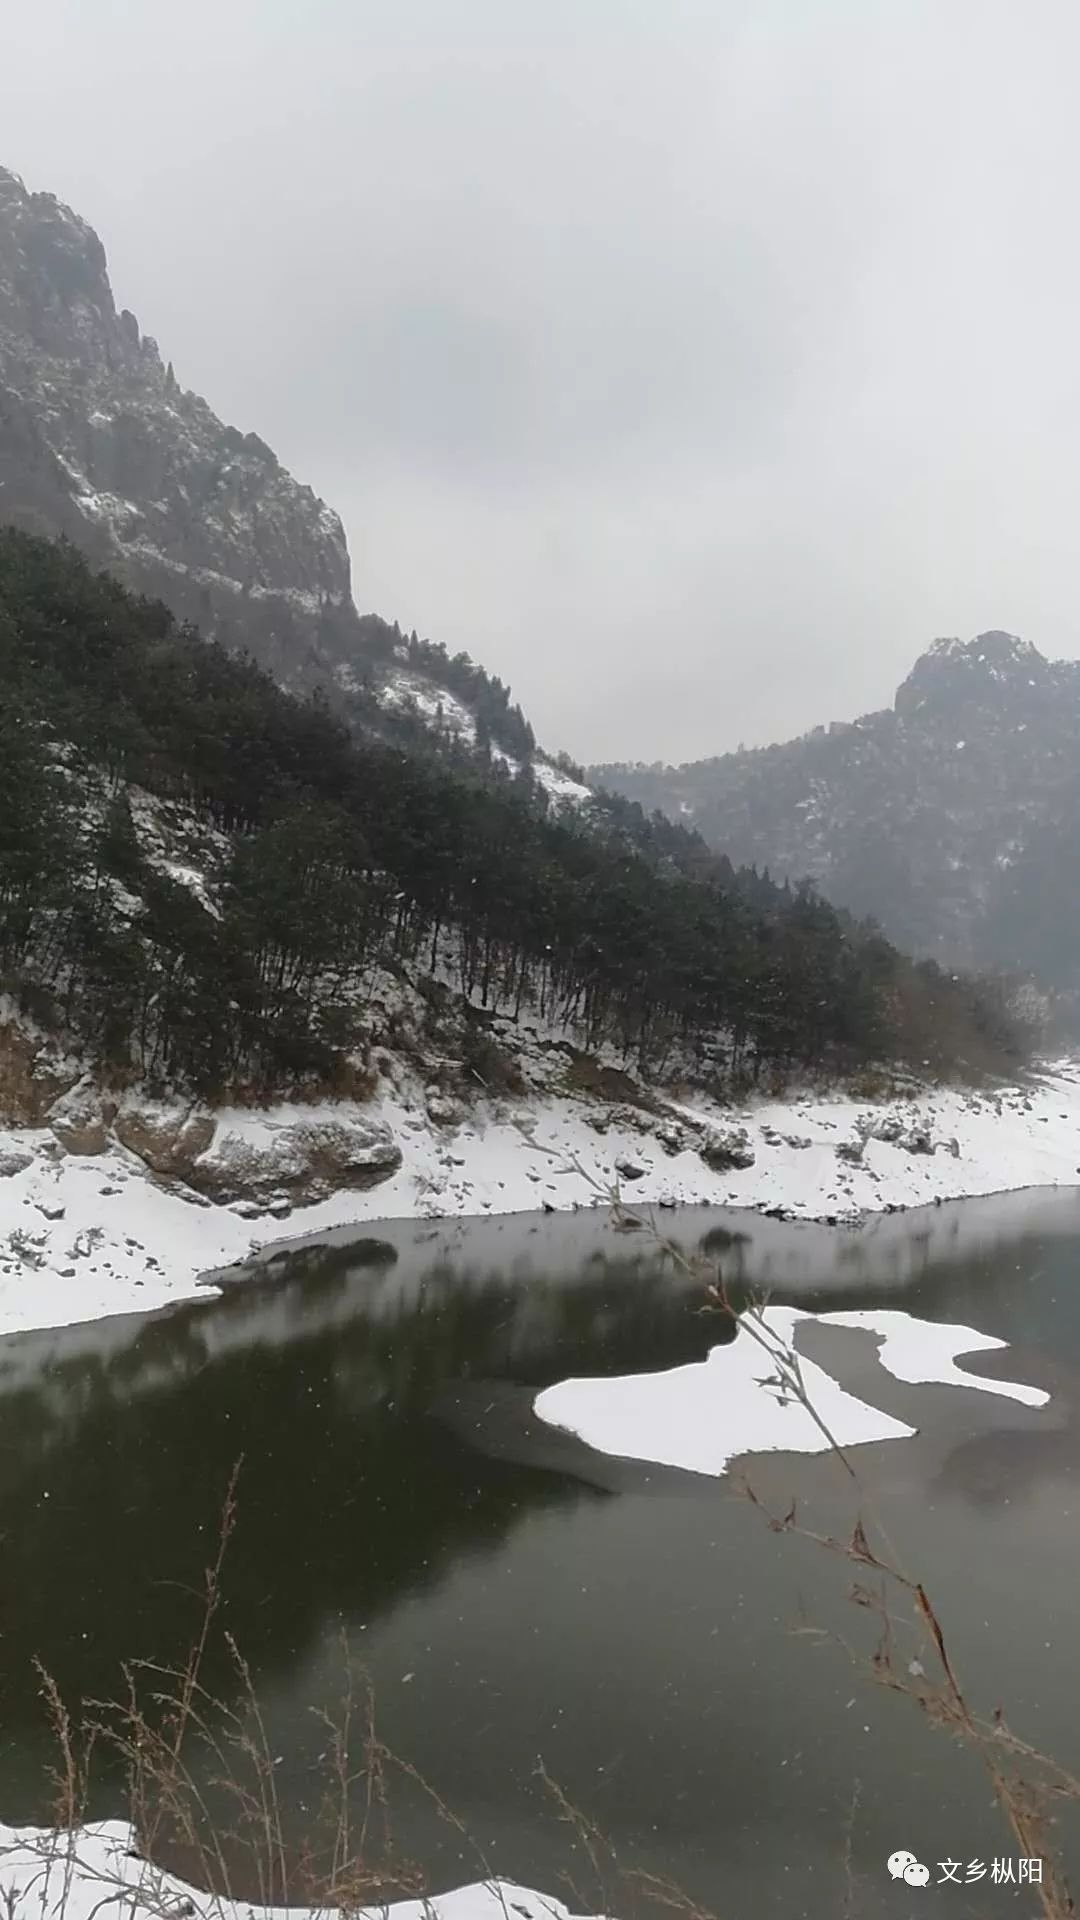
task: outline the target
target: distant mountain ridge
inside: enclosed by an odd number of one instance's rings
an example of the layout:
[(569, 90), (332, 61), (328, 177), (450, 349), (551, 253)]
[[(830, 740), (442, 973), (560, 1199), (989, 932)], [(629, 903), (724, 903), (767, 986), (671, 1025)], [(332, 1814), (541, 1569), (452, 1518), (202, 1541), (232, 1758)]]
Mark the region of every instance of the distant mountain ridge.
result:
[(133, 314), (115, 307), (103, 244), (88, 223), (48, 193), (28, 191), (19, 175), (0, 167), (0, 519), (31, 533), (66, 537), (130, 589), (163, 600), (177, 617), (234, 650), (247, 650), (283, 687), (302, 692), (321, 688), (353, 726), (414, 744), (420, 738), (459, 753), (491, 749), (511, 776), (530, 763), (538, 784), (557, 804), (589, 798), (584, 787), (537, 752), (531, 730), (498, 678), (372, 614), (361, 615), (353, 603), (348, 545), (339, 515), (286, 471), (262, 439), (223, 423), (200, 395), (185, 390)]
[(1023, 971), (1058, 987), (1080, 987), (1080, 662), (1049, 662), (1029, 641), (994, 630), (969, 641), (938, 639), (899, 686), (893, 707), (815, 730), (791, 742), (676, 766), (606, 765), (590, 768), (589, 779), (696, 828), (735, 862), (767, 868), (774, 879), (810, 877), (833, 903), (878, 921), (892, 941), (945, 964)]

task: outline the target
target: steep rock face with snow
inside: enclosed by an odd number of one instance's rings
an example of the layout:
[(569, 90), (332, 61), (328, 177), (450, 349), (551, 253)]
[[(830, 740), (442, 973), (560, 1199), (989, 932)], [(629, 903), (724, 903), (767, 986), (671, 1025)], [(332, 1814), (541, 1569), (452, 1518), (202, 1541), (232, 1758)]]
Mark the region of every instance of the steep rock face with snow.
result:
[(502, 683), (479, 668), (354, 606), (345, 533), (337, 514), (284, 470), (262, 439), (223, 423), (201, 397), (183, 389), (131, 312), (116, 309), (101, 241), (89, 225), (50, 194), (29, 192), (18, 176), (0, 166), (0, 519), (34, 533), (65, 537), (135, 590), (160, 599), (207, 637), (248, 652), (292, 691), (320, 689), (354, 729), (460, 754), (491, 753), (494, 772), (512, 777), (527, 765), (552, 805), (580, 804), (591, 796), (572, 772), (537, 753), (531, 730)]
[(88, 224), (48, 194), (28, 192), (18, 176), (0, 167), (0, 509), (4, 518), (33, 531), (66, 536), (135, 589), (165, 599), (178, 614), (232, 644), (246, 646), (286, 683), (303, 684), (326, 672), (357, 648), (359, 623), (351, 598), (348, 552), (340, 519), (310, 491), (292, 479), (261, 439), (223, 424), (200, 397), (181, 388), (152, 338), (142, 333), (133, 314), (116, 310), (101, 242)]
[(767, 867), (774, 879), (811, 877), (834, 903), (877, 919), (896, 942), (947, 964), (1028, 969), (1050, 984), (1080, 985), (1080, 663), (1047, 661), (1031, 643), (994, 631), (969, 642), (940, 639), (919, 659), (897, 692), (893, 708), (821, 728), (786, 744), (735, 753), (679, 767), (607, 766), (592, 769), (595, 781), (696, 827), (731, 859)]

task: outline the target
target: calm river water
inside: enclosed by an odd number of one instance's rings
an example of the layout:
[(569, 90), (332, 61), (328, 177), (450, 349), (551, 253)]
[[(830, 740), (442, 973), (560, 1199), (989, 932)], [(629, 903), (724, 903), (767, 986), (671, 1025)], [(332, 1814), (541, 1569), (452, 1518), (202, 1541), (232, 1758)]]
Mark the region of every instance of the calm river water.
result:
[[(286, 1837), (298, 1850), (314, 1819), (326, 1729), (311, 1710), (339, 1699), (346, 1653), (370, 1676), (381, 1737), (438, 1791), (496, 1871), (569, 1900), (598, 1904), (604, 1896), (537, 1771), (539, 1763), (617, 1849), (621, 1864), (670, 1878), (721, 1917), (1032, 1913), (1033, 1896), (989, 1883), (911, 1889), (888, 1881), (885, 1857), (903, 1847), (928, 1863), (1017, 1858), (977, 1764), (858, 1664), (872, 1624), (848, 1599), (852, 1568), (810, 1541), (774, 1532), (734, 1484), (602, 1458), (533, 1420), (534, 1392), (568, 1375), (642, 1372), (701, 1357), (732, 1329), (700, 1310), (701, 1290), (643, 1239), (585, 1214), (442, 1225), (403, 1223), (293, 1246), (263, 1261), (247, 1284), (176, 1310), (0, 1341), (0, 1818), (45, 1819), (51, 1754), (33, 1661), (39, 1657), (71, 1701), (116, 1694), (124, 1660), (182, 1658), (231, 1465), (244, 1456), (222, 1618), (249, 1663), (263, 1709)], [(1080, 1771), (1077, 1617), (1080, 1600), (1080, 1194), (1059, 1192), (957, 1204), (842, 1231), (699, 1209), (659, 1217), (683, 1247), (718, 1259), (729, 1283), (814, 1309), (886, 1305), (1003, 1336), (1011, 1348), (971, 1366), (1049, 1389), (1044, 1411), (969, 1388), (904, 1385), (882, 1371), (866, 1333), (811, 1328), (805, 1347), (853, 1391), (919, 1428), (917, 1438), (860, 1448), (859, 1460), (900, 1552), (930, 1589), (971, 1697)], [(748, 1463), (759, 1497), (828, 1533), (850, 1533), (856, 1500), (834, 1460), (774, 1455)], [(475, 1852), (406, 1777), (390, 1786), (400, 1842), (437, 1888), (483, 1876)], [(120, 1779), (103, 1763), (93, 1812), (121, 1814)], [(228, 1692), (230, 1671), (216, 1653), (209, 1678)]]

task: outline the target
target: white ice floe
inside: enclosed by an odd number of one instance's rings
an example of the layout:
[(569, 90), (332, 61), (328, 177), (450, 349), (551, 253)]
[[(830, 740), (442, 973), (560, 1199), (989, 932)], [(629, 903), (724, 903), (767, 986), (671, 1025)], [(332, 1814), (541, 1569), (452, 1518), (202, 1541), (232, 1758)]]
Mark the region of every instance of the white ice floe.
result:
[[(714, 1348), (705, 1360), (657, 1373), (564, 1381), (539, 1393), (534, 1404), (538, 1417), (571, 1432), (599, 1451), (713, 1475), (722, 1474), (735, 1457), (754, 1451), (818, 1452), (828, 1444), (806, 1407), (767, 1382), (777, 1371), (769, 1355), (743, 1327), (732, 1342)], [(853, 1397), (816, 1363), (801, 1359), (803, 1382), (814, 1406), (840, 1446), (910, 1437), (915, 1430)], [(795, 1309), (768, 1308), (764, 1314), (769, 1331), (787, 1339), (799, 1314)]]
[[(315, 1909), (271, 1907), (204, 1894), (137, 1856), (133, 1829), (123, 1822), (98, 1822), (70, 1832), (0, 1827), (0, 1901), (8, 1914), (36, 1914), (43, 1920), (95, 1920), (95, 1915), (118, 1912), (130, 1920), (253, 1920), (273, 1920), (279, 1915), (298, 1920)], [(505, 1881), (494, 1880), (467, 1885), (445, 1894), (355, 1909), (354, 1920), (506, 1920), (520, 1914), (523, 1920), (574, 1920), (560, 1900)]]
[(1010, 1398), (1033, 1407), (1045, 1406), (1050, 1396), (1041, 1388), (972, 1374), (955, 1365), (957, 1356), (1006, 1348), (1007, 1341), (964, 1326), (929, 1322), (900, 1311), (875, 1309), (832, 1312), (816, 1316), (820, 1324), (871, 1331), (880, 1337), (879, 1359), (882, 1366), (899, 1380), (912, 1383), (939, 1383), (974, 1388)]
[[(538, 1416), (609, 1455), (646, 1460), (699, 1473), (721, 1475), (737, 1456), (770, 1451), (813, 1452), (828, 1451), (829, 1441), (805, 1405), (781, 1388), (771, 1356), (744, 1323), (732, 1342), (713, 1348), (706, 1360), (655, 1373), (563, 1381), (539, 1393), (533, 1405)], [(767, 1307), (762, 1316), (766, 1333), (791, 1348), (801, 1323), (854, 1327), (881, 1337), (880, 1362), (900, 1380), (971, 1386), (1040, 1406), (1050, 1398), (1042, 1390), (966, 1374), (955, 1366), (955, 1355), (1005, 1346), (1005, 1342), (964, 1327), (940, 1326), (894, 1310), (811, 1315), (792, 1307)], [(911, 1437), (916, 1430), (846, 1392), (824, 1368), (799, 1353), (801, 1376), (810, 1402), (837, 1443), (845, 1448), (873, 1441)]]

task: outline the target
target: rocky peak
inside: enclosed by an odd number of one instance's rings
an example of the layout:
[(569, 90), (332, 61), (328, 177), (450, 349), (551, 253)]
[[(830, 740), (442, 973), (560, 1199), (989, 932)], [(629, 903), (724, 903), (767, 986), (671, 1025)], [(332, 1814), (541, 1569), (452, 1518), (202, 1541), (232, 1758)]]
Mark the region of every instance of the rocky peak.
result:
[(104, 248), (91, 227), (49, 193), (28, 193), (20, 177), (0, 167), (0, 232), (5, 236), (0, 251), (0, 328), (48, 353), (74, 350), (85, 365), (100, 357), (126, 366), (138, 361), (142, 344), (133, 315), (117, 316), (108, 277)]
[(64, 534), (138, 590), (160, 597), (208, 634), (247, 648), (286, 684), (328, 679), (359, 647), (359, 622), (352, 602), (348, 552), (340, 519), (307, 487), (294, 481), (259, 437), (225, 425), (200, 396), (183, 390), (131, 312), (116, 310), (103, 245), (91, 227), (51, 194), (30, 192), (17, 175), (0, 167), (0, 503), (5, 518), (39, 533)]
[(896, 692), (895, 711), (905, 722), (929, 725), (939, 721), (952, 726), (969, 718), (1023, 719), (1053, 696), (1061, 673), (1028, 641), (996, 629), (965, 642), (955, 638), (939, 638), (916, 662), (912, 670)]
[(372, 615), (359, 616), (353, 603), (347, 542), (338, 515), (284, 469), (263, 438), (224, 423), (198, 394), (185, 390), (133, 314), (115, 305), (103, 246), (91, 226), (50, 194), (29, 192), (18, 175), (0, 167), (0, 518), (36, 534), (65, 537), (135, 590), (160, 599), (207, 637), (252, 654), (283, 686), (304, 692), (318, 687), (352, 727), (416, 741), (423, 734), (454, 753), (489, 739), (497, 765), (515, 775), (527, 761), (556, 806), (589, 798), (581, 783), (534, 754), (535, 739), (505, 687), (471, 664)]
[(16, 243), (14, 251), (24, 270), (38, 271), (46, 282), (58, 275), (69, 283), (63, 290), (68, 297), (80, 291), (96, 296), (100, 304), (112, 306), (108, 285), (104, 249), (89, 224), (50, 193), (28, 191), (20, 175), (0, 165), (0, 213)]
[(739, 752), (675, 769), (594, 768), (594, 778), (645, 805), (691, 821), (714, 848), (792, 882), (809, 875), (833, 903), (877, 920), (898, 944), (949, 964), (1024, 972), (1080, 993), (1080, 781), (1080, 661), (1049, 661), (1032, 643), (997, 629), (970, 640), (938, 639), (918, 659), (896, 694), (894, 707), (754, 753)]

